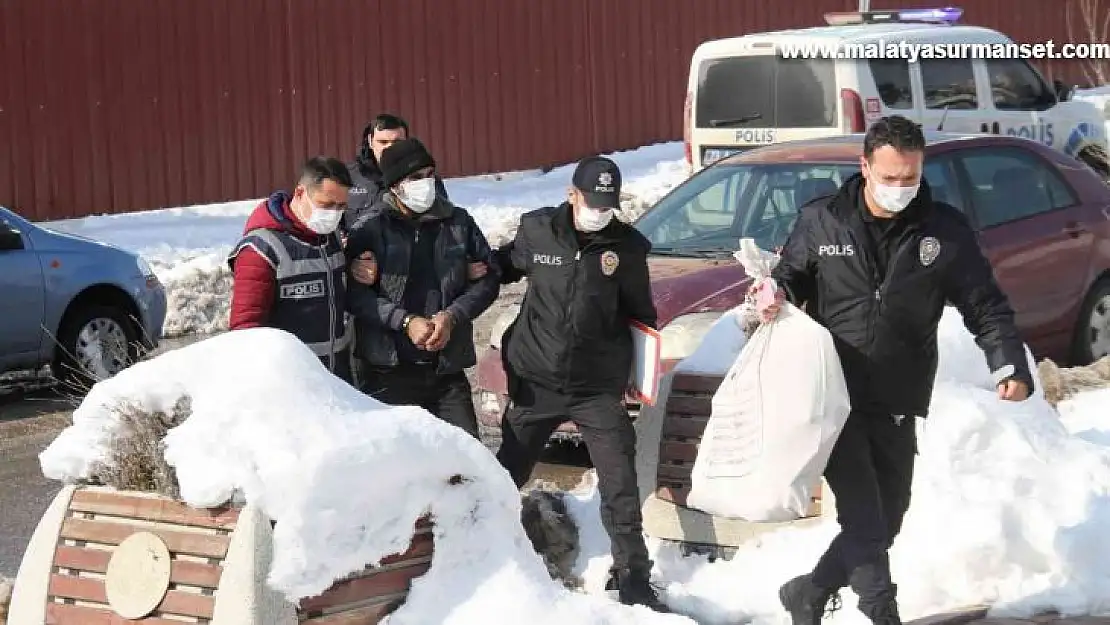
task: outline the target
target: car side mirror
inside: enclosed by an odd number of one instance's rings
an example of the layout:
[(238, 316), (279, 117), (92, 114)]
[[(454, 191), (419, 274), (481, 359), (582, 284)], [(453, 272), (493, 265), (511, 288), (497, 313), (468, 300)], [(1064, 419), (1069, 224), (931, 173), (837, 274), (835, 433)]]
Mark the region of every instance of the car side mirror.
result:
[(22, 237), (21, 233), (6, 223), (0, 222), (0, 251), (16, 250), (20, 250), (24, 248)]

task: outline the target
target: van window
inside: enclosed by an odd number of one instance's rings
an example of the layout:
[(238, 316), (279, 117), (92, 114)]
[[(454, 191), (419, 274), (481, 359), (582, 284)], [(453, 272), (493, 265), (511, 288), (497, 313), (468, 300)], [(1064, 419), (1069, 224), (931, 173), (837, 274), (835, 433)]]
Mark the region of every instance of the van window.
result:
[(783, 127), (803, 128), (834, 127), (837, 123), (837, 102), (834, 59), (785, 59), (777, 55), (735, 57), (706, 60), (699, 69), (698, 90), (696, 96), (696, 124), (698, 128)]
[(1025, 60), (1015, 59), (987, 59), (986, 65), (990, 80), (994, 105), (998, 110), (1028, 110), (1032, 111), (1045, 110), (1053, 106), (1056, 102), (1055, 94), (1048, 88), (1039, 74)]
[(1075, 205), (1078, 201), (1071, 188), (1044, 162), (1035, 156), (1017, 148), (982, 148), (962, 152), (960, 158), (972, 187), (975, 214), (980, 228), (988, 228), (1050, 211)]
[(892, 109), (913, 109), (912, 89), (908, 61), (896, 59), (876, 59), (869, 61), (870, 70), (877, 90), (885, 106)]
[(971, 59), (923, 59), (920, 63), (926, 107), (930, 109), (940, 109), (963, 110), (978, 108), (978, 99), (976, 93), (976, 83)]

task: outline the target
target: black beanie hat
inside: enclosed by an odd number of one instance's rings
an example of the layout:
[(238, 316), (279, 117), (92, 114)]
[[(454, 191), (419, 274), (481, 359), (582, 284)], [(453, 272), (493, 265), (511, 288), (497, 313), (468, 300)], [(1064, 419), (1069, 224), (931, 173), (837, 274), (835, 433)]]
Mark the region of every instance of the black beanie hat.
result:
[(417, 171), (429, 167), (436, 168), (435, 161), (422, 142), (414, 138), (410, 138), (395, 142), (383, 151), (379, 165), (382, 173), (382, 181), (385, 188), (391, 188), (399, 182)]

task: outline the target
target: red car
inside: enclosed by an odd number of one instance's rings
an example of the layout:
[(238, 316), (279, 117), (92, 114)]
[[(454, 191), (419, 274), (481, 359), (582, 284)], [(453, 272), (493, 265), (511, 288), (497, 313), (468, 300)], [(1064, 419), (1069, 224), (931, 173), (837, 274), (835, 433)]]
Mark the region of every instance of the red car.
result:
[[(1019, 327), (1037, 358), (1050, 358), (1060, 363), (1085, 364), (1110, 354), (1110, 187), (1093, 170), (1065, 154), (1031, 140), (1005, 136), (929, 133), (925, 173), (934, 197), (966, 212), (976, 226), (999, 280), (1016, 311)], [(799, 207), (816, 196), (834, 192), (843, 180), (859, 171), (863, 135), (848, 135), (780, 144), (754, 149), (722, 160), (684, 182), (642, 216), (634, 225), (654, 243), (649, 265), (663, 339), (664, 369), (692, 353), (709, 327), (725, 311), (741, 303), (750, 281), (732, 256), (741, 238), (754, 238), (763, 250), (781, 247), (791, 229)], [(499, 350), (500, 336), (515, 315), (515, 309), (495, 325), (491, 348), (478, 364), (479, 415), (484, 426), (498, 427), (506, 400), (506, 383)], [(558, 434), (574, 434), (574, 426), (567, 422)]]

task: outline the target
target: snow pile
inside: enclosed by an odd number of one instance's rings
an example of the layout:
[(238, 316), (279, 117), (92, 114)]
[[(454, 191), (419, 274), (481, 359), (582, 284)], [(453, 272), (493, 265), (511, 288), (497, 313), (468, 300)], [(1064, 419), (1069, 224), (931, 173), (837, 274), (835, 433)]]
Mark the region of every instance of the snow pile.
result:
[[(232, 279), (225, 258), (241, 234), (247, 218), (260, 199), (235, 202), (110, 215), (43, 223), (44, 227), (92, 238), (140, 254), (149, 261), (167, 290), (168, 312), (164, 327), (165, 337), (214, 333), (227, 329)], [(516, 172), (445, 180), (451, 200), (469, 210), (493, 247), (500, 246), (513, 238), (521, 213), (565, 200), (575, 164), (559, 167), (545, 174), (538, 171)], [(608, 155), (618, 163), (624, 175), (624, 192), (628, 194), (623, 219), (635, 218), (687, 177), (681, 143), (665, 143)]]
[[(268, 581), (292, 601), (322, 592), (338, 578), (407, 548), (417, 519), (430, 512), (434, 520), (435, 552), (430, 571), (414, 582), (408, 602), (389, 621), (394, 624), (541, 623), (690, 623), (687, 619), (621, 606), (605, 598), (573, 593), (552, 580), (520, 524), (521, 501), (512, 480), (482, 443), (416, 407), (385, 407), (329, 374), (307, 347), (288, 333), (265, 328), (224, 334), (138, 364), (95, 386), (74, 414), (74, 422), (39, 456), (45, 476), (69, 482), (86, 478), (94, 465), (108, 460), (109, 439), (119, 426), (111, 406), (127, 401), (165, 412), (184, 396), (191, 397), (191, 417), (165, 437), (165, 458), (176, 470), (183, 500), (197, 507), (216, 506), (237, 495), (260, 506), (275, 521), (275, 557)], [(254, 366), (244, 371), (238, 364), (243, 354), (250, 354)]]
[[(891, 556), (905, 620), (977, 604), (992, 604), (999, 615), (1027, 616), (1053, 607), (1065, 615), (1098, 614), (1110, 610), (1110, 543), (1104, 539), (1110, 529), (1110, 420), (1105, 416), (1110, 390), (1088, 391), (1062, 403), (1058, 414), (1039, 393), (1022, 404), (998, 400), (984, 358), (954, 309), (947, 309), (940, 328), (941, 364), (930, 417), (919, 429), (920, 454), (913, 486), (914, 500)], [(675, 546), (654, 544), (652, 548), (668, 604), (706, 624), (727, 624), (749, 619), (759, 623), (782, 623), (787, 619), (776, 598), (778, 586), (793, 576), (809, 571), (839, 528), (831, 520), (815, 526), (785, 529), (762, 537), (741, 548), (732, 560), (709, 563), (702, 557), (683, 557)], [(569, 507), (581, 530), (583, 551), (578, 568), (588, 589), (598, 589), (609, 561), (608, 544), (600, 525), (596, 489), (574, 495)], [(850, 590), (843, 593), (845, 608), (834, 615), (833, 623), (865, 623)]]

